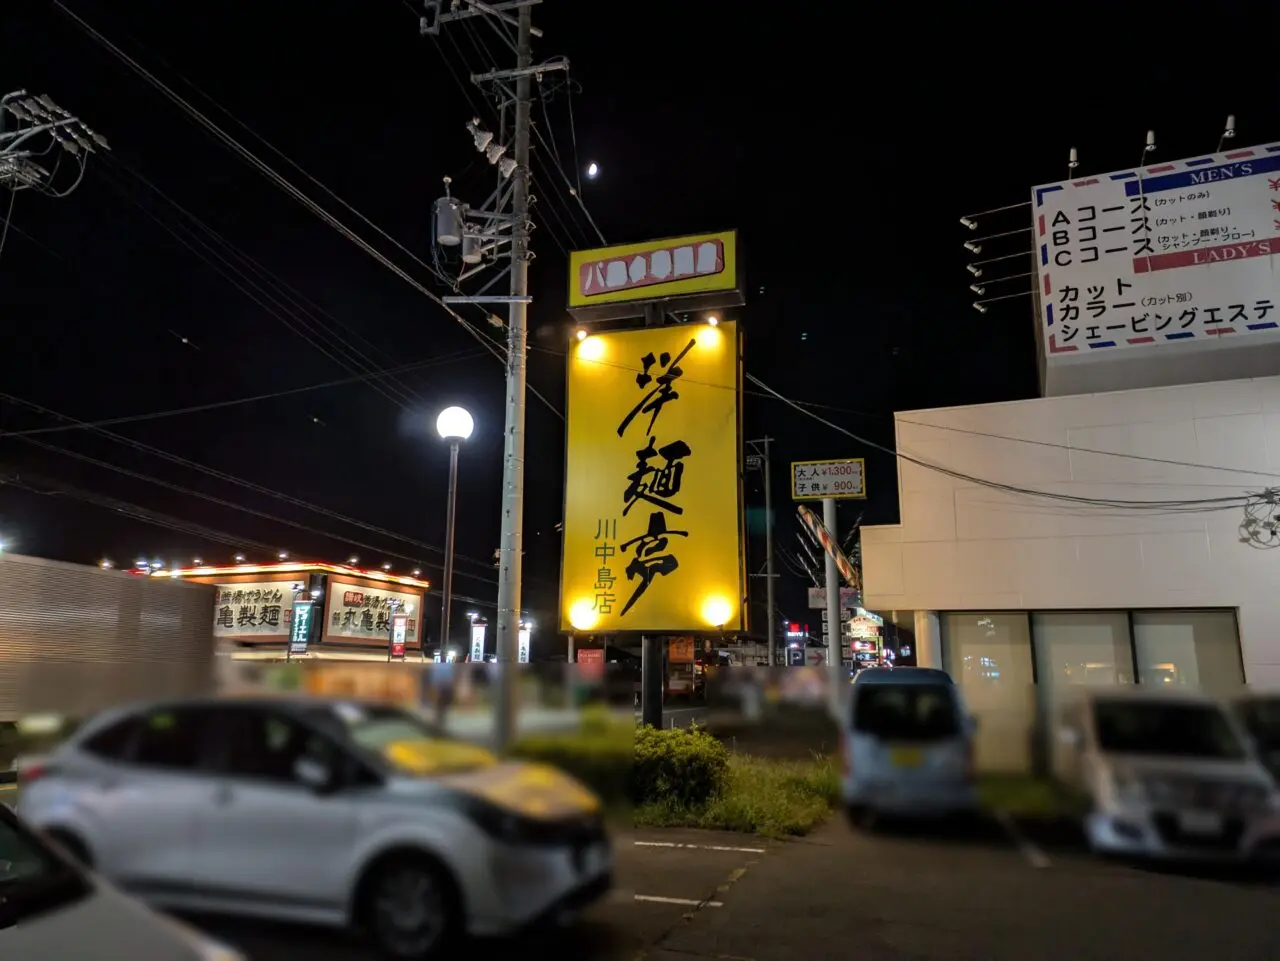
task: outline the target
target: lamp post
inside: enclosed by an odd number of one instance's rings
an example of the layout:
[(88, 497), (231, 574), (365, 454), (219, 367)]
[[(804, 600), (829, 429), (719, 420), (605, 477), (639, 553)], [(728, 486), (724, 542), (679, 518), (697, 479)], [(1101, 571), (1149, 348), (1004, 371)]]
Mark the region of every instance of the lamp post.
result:
[(450, 454), (445, 550), (442, 582), (441, 635), (441, 650), (445, 649), (449, 642), (450, 615), (454, 558), (454, 542), (459, 449), (460, 443), (470, 437), (474, 428), (474, 421), (470, 413), (463, 408), (454, 406), (441, 411), (436, 420), (436, 429), (441, 438), (449, 442)]

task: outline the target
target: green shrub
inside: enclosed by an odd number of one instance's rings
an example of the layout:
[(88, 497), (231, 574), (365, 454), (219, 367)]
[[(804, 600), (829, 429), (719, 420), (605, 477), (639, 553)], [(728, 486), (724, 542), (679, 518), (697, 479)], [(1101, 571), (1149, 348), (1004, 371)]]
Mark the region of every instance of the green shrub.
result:
[(634, 757), (629, 795), (633, 803), (642, 804), (660, 801), (678, 806), (696, 805), (705, 803), (719, 792), (725, 784), (729, 763), (729, 753), (722, 743), (696, 725), (686, 729), (658, 730), (646, 725), (635, 732)]
[(827, 819), (839, 799), (839, 774), (837, 766), (829, 757), (817, 756), (808, 761), (761, 758), (732, 755), (723, 787), (707, 803), (690, 805), (675, 803), (669, 799), (656, 799), (632, 812), (635, 826), (662, 827), (689, 827), (747, 832), (775, 838), (805, 835)]

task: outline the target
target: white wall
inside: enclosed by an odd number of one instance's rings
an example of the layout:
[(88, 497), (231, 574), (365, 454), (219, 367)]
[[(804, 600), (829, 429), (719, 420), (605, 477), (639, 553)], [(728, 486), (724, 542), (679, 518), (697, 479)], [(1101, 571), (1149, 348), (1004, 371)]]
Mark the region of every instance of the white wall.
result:
[[(899, 461), (901, 524), (863, 528), (862, 545), (867, 607), (878, 610), (1011, 610), (1207, 607), (1237, 607), (1247, 680), (1258, 687), (1280, 687), (1280, 550), (1259, 550), (1240, 542), (1240, 508), (1211, 513), (1182, 513), (1076, 507), (993, 490)], [(1164, 500), (1227, 497), (1280, 484), (1280, 376), (897, 414), (897, 445), (902, 454), (983, 479), (1071, 495), (1132, 500)], [(1111, 452), (1212, 467), (1180, 466), (1095, 452)]]

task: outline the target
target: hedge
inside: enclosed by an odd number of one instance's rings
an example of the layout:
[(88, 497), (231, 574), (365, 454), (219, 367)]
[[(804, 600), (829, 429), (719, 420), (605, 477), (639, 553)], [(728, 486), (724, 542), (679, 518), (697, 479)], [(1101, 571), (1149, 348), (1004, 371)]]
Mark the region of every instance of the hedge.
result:
[(678, 804), (702, 804), (717, 794), (726, 784), (730, 754), (720, 742), (700, 728), (657, 730), (651, 727), (635, 728), (631, 724), (589, 714), (578, 732), (566, 735), (531, 736), (518, 742), (512, 752), (515, 757), (551, 764), (574, 776), (593, 789), (611, 806), (622, 804), (640, 805), (667, 799)]

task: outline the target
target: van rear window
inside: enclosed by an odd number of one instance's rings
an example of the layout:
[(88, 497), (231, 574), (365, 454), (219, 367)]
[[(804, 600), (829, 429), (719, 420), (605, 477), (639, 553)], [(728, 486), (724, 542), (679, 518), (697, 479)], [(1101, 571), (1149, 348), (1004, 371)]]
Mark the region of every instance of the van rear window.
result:
[(886, 685), (865, 686), (858, 691), (855, 699), (853, 723), (855, 731), (885, 739), (900, 740), (937, 740), (959, 736), (960, 724), (952, 689), (941, 685)]

